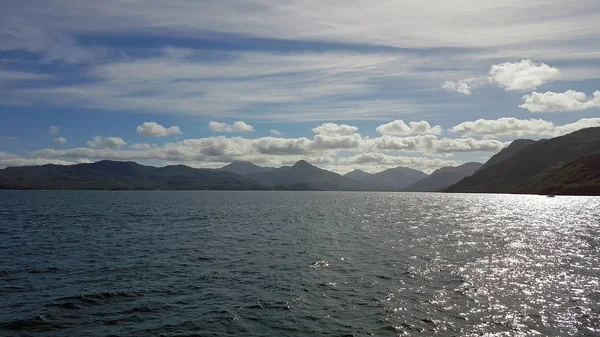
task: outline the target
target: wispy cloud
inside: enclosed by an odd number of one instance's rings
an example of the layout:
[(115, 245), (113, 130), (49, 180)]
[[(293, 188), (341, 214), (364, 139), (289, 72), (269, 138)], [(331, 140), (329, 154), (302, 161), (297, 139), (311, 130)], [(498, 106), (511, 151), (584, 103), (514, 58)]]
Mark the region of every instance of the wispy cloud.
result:
[[(428, 0), (417, 3), (378, 1), (348, 3), (341, 0), (319, 2), (300, 0), (290, 4), (273, 0), (242, 2), (231, 0), (220, 0), (217, 7), (213, 1), (172, 0), (168, 3), (156, 1), (101, 1), (79, 6), (73, 1), (64, 1), (62, 6), (37, 6), (30, 0), (10, 3), (0, 18), (3, 23), (2, 48), (22, 48), (33, 51), (43, 51), (53, 58), (61, 57), (73, 61), (88, 59), (95, 49), (82, 47), (74, 37), (75, 33), (100, 32), (110, 33), (116, 31), (135, 32), (151, 26), (156, 33), (167, 35), (194, 36), (201, 32), (218, 32), (287, 40), (336, 41), (355, 44), (382, 45), (397, 47), (435, 47), (444, 46), (481, 47), (506, 46), (529, 43), (531, 49), (547, 40), (550, 26), (555, 44), (598, 37), (600, 26), (597, 19), (599, 9), (595, 0), (582, 0), (566, 9), (561, 2), (507, 0), (500, 9), (496, 0), (447, 1), (442, 4), (434, 0)], [(544, 20), (532, 20), (531, 13), (544, 12)], [(429, 29), (413, 29), (425, 23)], [(587, 48), (583, 42), (577, 48)]]

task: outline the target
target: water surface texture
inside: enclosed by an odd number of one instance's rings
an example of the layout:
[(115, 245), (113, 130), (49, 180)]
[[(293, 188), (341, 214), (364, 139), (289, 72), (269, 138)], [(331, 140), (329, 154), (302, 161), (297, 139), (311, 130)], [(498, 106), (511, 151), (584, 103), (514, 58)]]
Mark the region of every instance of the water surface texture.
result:
[(490, 336), (600, 336), (600, 198), (517, 195), (300, 192), (164, 192), (0, 191), (0, 336)]

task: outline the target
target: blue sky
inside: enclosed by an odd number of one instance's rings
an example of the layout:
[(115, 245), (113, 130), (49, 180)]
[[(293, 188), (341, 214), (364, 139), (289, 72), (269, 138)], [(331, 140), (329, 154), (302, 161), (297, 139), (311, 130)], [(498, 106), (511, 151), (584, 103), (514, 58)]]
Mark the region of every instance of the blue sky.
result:
[(600, 124), (600, 6), (597, 1), (581, 0), (568, 5), (562, 1), (533, 0), (526, 2), (513, 0), (419, 1), (282, 1), (266, 0), (244, 1), (121, 1), (81, 2), (72, 0), (48, 1), (44, 7), (31, 0), (8, 0), (0, 14), (0, 167), (35, 164), (88, 162), (102, 159), (131, 160), (154, 165), (181, 163), (197, 167), (218, 167), (237, 159), (272, 166), (286, 165), (302, 159), (341, 173), (357, 168), (372, 171), (403, 165), (429, 172), (438, 167), (485, 160), (516, 138), (547, 138)]

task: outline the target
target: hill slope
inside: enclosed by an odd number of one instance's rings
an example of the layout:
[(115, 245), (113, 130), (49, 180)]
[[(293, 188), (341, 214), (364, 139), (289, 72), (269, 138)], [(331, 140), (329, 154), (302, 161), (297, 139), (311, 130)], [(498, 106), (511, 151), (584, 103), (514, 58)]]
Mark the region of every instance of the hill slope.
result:
[(582, 195), (600, 195), (600, 154), (597, 155), (583, 156), (555, 170), (546, 176), (544, 180), (535, 182), (530, 184), (525, 187), (526, 190), (541, 194), (559, 194)]
[(236, 190), (265, 189), (265, 187), (251, 180), (232, 173), (205, 169), (196, 169), (181, 165), (158, 167), (145, 166), (132, 162), (122, 162), (105, 160), (90, 164), (28, 166), (30, 167), (13, 167), (0, 170), (0, 189), (98, 189), (102, 190), (119, 189), (160, 189), (193, 190), (199, 189)]
[(526, 139), (518, 139), (513, 141), (505, 148), (490, 158), (487, 162), (483, 164), (479, 170), (483, 170), (490, 166), (505, 160), (509, 158), (522, 149), (535, 143), (537, 141)]
[(283, 185), (290, 186), (305, 186), (310, 189), (342, 191), (346, 190), (350, 191), (369, 190), (368, 186), (362, 183), (329, 171), (321, 169), (310, 164), (302, 160), (292, 166), (278, 168), (268, 172), (259, 172), (246, 175), (247, 177), (256, 181), (261, 184), (269, 186), (279, 186)]
[(507, 159), (493, 164), (481, 169), (471, 176), (464, 179), (448, 188), (448, 192), (514, 193), (539, 193), (535, 187), (552, 177), (552, 173), (566, 164), (574, 161), (582, 156), (600, 154), (600, 127), (583, 129), (567, 135), (533, 143), (519, 150)]
[(415, 183), (404, 188), (403, 191), (416, 192), (428, 192), (441, 191), (454, 184), (464, 178), (471, 175), (484, 165), (482, 163), (470, 162), (457, 167), (443, 167), (433, 172), (427, 177), (422, 179)]

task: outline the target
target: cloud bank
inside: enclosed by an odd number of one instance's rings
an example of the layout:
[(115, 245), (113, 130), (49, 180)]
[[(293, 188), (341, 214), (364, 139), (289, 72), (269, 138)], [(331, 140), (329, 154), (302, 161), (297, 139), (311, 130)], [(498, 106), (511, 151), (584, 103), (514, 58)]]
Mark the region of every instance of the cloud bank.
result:
[(426, 121), (412, 121), (407, 124), (402, 120), (395, 120), (395, 121), (385, 124), (378, 126), (376, 129), (377, 132), (384, 135), (402, 136), (413, 135), (422, 135), (427, 134), (438, 135), (442, 133), (442, 128), (438, 125), (433, 127)]
[(493, 120), (480, 119), (475, 121), (461, 123), (449, 129), (452, 132), (466, 136), (506, 137), (546, 136), (554, 137), (567, 134), (584, 128), (593, 127), (600, 127), (600, 118), (587, 118), (581, 119), (573, 123), (562, 125), (556, 125), (551, 122), (539, 119), (528, 119), (524, 120), (510, 117), (506, 117)]

